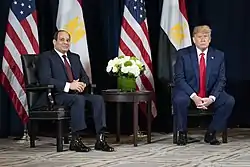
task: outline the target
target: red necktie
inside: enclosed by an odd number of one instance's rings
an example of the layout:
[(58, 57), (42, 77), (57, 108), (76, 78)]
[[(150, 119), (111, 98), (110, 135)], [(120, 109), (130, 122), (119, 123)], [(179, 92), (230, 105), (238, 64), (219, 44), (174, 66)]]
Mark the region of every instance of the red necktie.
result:
[(204, 55), (206, 54), (202, 53), (200, 54), (201, 58), (200, 56), (199, 71), (199, 89), (200, 87), (199, 91), (198, 96), (203, 98), (204, 97), (206, 96), (206, 68)]
[(68, 78), (71, 83), (73, 80), (73, 76), (71, 68), (69, 63), (66, 58), (66, 55), (61, 56), (64, 58), (64, 62), (68, 77)]

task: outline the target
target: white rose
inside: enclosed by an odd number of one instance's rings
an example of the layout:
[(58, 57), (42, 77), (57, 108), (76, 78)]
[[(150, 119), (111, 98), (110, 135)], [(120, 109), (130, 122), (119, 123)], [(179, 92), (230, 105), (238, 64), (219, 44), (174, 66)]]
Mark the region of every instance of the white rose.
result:
[(121, 72), (126, 74), (127, 72), (128, 74), (129, 70), (127, 67), (123, 66), (121, 68)]
[(120, 58), (120, 63), (123, 64), (127, 61), (126, 58), (122, 58), (121, 60)]
[(132, 66), (136, 65), (136, 61), (134, 60), (130, 60), (130, 61), (132, 64)]
[(116, 73), (117, 71), (118, 73), (118, 69), (115, 65), (112, 70), (112, 72)]
[(131, 73), (136, 77), (138, 77), (140, 73), (140, 70), (138, 66), (136, 65), (134, 66), (132, 66), (131, 69)]
[(106, 68), (106, 70), (108, 73), (112, 70), (112, 66), (108, 65)]
[(114, 61), (113, 60), (109, 60), (108, 65), (108, 66), (112, 66)]
[(121, 60), (116, 57), (113, 61), (113, 66), (118, 65), (119, 65), (121, 61), (119, 61)]

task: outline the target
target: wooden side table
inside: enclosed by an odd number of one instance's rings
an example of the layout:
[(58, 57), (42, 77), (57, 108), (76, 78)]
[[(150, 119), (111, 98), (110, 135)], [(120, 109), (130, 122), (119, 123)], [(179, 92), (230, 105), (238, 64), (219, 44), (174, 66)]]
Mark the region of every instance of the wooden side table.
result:
[(121, 107), (121, 103), (125, 103), (129, 102), (133, 103), (133, 134), (134, 132), (133, 138), (134, 146), (137, 146), (138, 125), (138, 106), (139, 102), (146, 102), (147, 104), (147, 143), (151, 143), (151, 107), (153, 95), (154, 94), (150, 91), (146, 91), (126, 92), (122, 92), (118, 90), (114, 89), (107, 89), (109, 90), (104, 90), (102, 91), (102, 95), (104, 99), (105, 102), (113, 102), (117, 103), (117, 126), (116, 141), (119, 142), (120, 140), (120, 121)]

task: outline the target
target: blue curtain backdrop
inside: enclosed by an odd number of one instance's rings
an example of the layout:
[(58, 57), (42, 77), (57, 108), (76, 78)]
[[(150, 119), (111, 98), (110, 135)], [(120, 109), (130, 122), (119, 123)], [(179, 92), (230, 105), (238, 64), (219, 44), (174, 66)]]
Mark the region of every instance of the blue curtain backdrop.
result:
[[(235, 1), (221, 0), (186, 0), (190, 29), (192, 30), (194, 26), (201, 24), (207, 24), (211, 26), (212, 30), (212, 46), (213, 46), (225, 52), (226, 65), (228, 82), (227, 89), (236, 99), (236, 105), (229, 123), (233, 127), (237, 125), (248, 126), (249, 122), (248, 100), (250, 89), (249, 85), (250, 83), (250, 52), (249, 48), (250, 30), (249, 10), (250, 0), (239, 0)], [(117, 56), (119, 41), (120, 27), (124, 0), (84, 0), (84, 14), (88, 38), (90, 56), (93, 73), (93, 81), (98, 85), (97, 92), (99, 92), (103, 89), (112, 88), (116, 88), (116, 79), (109, 76), (104, 70), (109, 59)], [(42, 52), (52, 48), (52, 35), (56, 29), (55, 25), (57, 10), (58, 0), (36, 0), (38, 12), (40, 47)], [(161, 131), (166, 131), (170, 130), (172, 125), (171, 118), (169, 91), (166, 84), (165, 86), (158, 77), (158, 72), (154, 71), (158, 109), (158, 116), (153, 122), (154, 130)], [(6, 93), (1, 86), (0, 91), (0, 136), (16, 135), (17, 136), (22, 134), (23, 128)], [(158, 40), (162, 0), (146, 0), (146, 4), (152, 53), (154, 67), (157, 67), (157, 60)], [(0, 62), (2, 59), (5, 30), (8, 14), (9, 6), (12, 0), (1, 0), (0, 11)], [(107, 112), (108, 124), (112, 132), (115, 122), (114, 106), (108, 105)], [(132, 119), (125, 112), (123, 120), (127, 121)]]

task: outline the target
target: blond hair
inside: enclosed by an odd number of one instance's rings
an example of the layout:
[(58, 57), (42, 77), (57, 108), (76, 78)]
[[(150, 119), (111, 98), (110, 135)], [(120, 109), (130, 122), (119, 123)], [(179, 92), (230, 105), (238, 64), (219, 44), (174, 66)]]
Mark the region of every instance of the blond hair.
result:
[(202, 26), (196, 26), (193, 31), (193, 36), (195, 36), (195, 34), (200, 33), (209, 34), (210, 37), (211, 35), (211, 31), (212, 31), (209, 26), (205, 25), (200, 25)]

